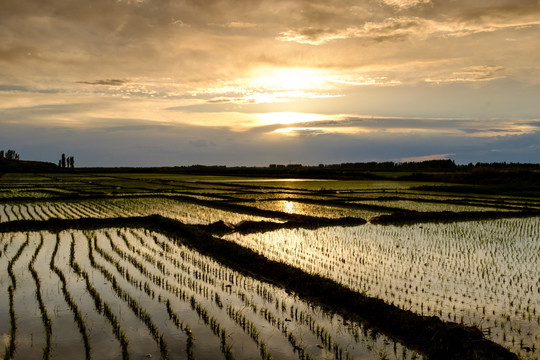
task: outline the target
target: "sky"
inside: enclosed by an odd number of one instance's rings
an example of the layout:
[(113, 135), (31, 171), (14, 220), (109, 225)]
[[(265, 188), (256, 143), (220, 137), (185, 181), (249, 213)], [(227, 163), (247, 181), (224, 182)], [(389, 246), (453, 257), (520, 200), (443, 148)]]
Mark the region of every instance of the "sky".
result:
[(299, 163), (309, 165), (372, 161), (415, 161), (453, 158), (457, 163), (482, 162), (540, 162), (540, 0), (150, 0), (1, 0), (0, 5), (0, 149), (15, 149), (22, 159), (57, 162), (62, 153), (75, 157), (75, 166), (177, 166), (197, 164), (239, 166)]

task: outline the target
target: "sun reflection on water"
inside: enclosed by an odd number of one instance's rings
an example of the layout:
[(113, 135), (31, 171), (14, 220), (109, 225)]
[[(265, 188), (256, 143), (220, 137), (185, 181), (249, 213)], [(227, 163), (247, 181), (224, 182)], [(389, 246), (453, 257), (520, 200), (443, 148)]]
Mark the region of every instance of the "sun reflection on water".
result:
[(296, 214), (295, 203), (291, 201), (283, 201), (282, 205), (283, 207), (283, 212), (291, 214)]

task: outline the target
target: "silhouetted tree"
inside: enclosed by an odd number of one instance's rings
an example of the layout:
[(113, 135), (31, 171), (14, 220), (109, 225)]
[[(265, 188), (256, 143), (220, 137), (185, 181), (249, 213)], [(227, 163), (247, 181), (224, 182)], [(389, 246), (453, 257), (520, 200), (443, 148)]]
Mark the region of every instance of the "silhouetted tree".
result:
[(69, 168), (74, 169), (74, 157), (72, 156), (68, 156), (67, 158), (64, 152), (61, 156), (61, 158), (58, 163), (58, 166), (61, 168)]
[(14, 150), (8, 149), (10, 150), (4, 151), (5, 150), (0, 151), (0, 158), (4, 158), (8, 160), (19, 160), (20, 158), (18, 153)]
[(73, 169), (74, 167), (74, 158), (75, 157), (71, 156), (67, 158), (67, 167)]

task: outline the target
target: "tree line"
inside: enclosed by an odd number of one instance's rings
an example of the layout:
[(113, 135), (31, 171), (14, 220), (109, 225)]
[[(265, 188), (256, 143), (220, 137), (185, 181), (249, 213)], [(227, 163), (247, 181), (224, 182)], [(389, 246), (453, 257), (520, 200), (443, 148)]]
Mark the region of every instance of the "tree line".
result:
[(67, 156), (63, 153), (61, 156), (61, 158), (58, 163), (58, 166), (62, 168), (68, 168), (73, 169), (74, 167), (74, 158), (73, 156), (65, 157)]
[(15, 160), (19, 160), (19, 154), (14, 150), (10, 150), (12, 149), (5, 151), (4, 150), (0, 150), (0, 159)]

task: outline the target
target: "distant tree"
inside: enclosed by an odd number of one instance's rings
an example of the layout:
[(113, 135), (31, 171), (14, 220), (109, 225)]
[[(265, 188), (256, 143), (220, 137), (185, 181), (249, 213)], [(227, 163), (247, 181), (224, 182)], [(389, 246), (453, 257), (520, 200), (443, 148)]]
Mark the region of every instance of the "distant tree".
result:
[(75, 157), (71, 156), (67, 158), (67, 167), (73, 169), (74, 167), (74, 158)]
[(4, 151), (5, 150), (0, 151), (0, 158), (4, 158), (10, 160), (19, 160), (20, 158), (19, 154), (14, 150), (8, 149), (10, 150)]
[(61, 156), (61, 158), (58, 163), (58, 166), (61, 168), (69, 168), (73, 169), (74, 167), (74, 157), (72, 156), (68, 156), (67, 158), (64, 152)]

